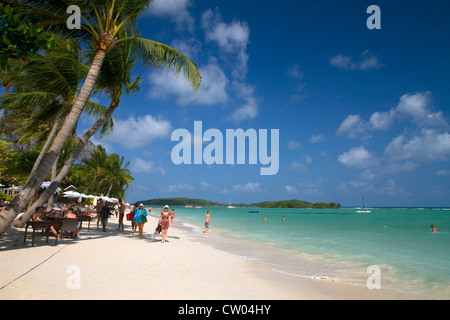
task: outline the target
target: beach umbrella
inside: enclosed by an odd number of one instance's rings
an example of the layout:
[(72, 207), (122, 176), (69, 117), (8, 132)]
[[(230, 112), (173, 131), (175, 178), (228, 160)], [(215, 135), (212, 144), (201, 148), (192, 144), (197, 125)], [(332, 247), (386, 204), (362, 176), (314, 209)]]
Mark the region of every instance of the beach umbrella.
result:
[[(41, 184), (41, 188), (48, 188), (50, 186), (51, 182), (48, 182), (46, 181)], [(58, 192), (62, 191), (61, 190), (58, 186), (57, 191)]]
[(65, 197), (72, 198), (78, 198), (80, 194), (78, 192), (72, 191), (67, 191), (63, 193), (64, 198)]

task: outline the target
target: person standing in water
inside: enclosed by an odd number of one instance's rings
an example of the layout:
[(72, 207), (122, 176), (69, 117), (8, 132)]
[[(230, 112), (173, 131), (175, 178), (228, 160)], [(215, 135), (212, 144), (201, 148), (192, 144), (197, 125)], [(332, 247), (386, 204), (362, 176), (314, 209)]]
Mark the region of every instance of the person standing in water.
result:
[(205, 229), (204, 233), (206, 234), (208, 233), (211, 222), (210, 211), (208, 210), (206, 215), (205, 216)]

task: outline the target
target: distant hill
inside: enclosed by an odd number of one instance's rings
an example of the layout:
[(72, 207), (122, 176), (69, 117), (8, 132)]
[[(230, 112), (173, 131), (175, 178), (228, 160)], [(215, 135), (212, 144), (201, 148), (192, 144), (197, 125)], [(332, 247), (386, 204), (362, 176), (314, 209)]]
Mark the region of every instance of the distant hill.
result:
[[(238, 207), (248, 207), (271, 208), (319, 208), (323, 209), (328, 208), (339, 208), (342, 204), (333, 202), (327, 203), (323, 202), (311, 203), (311, 202), (293, 199), (294, 200), (272, 201), (266, 201), (257, 203), (249, 204), (232, 204), (233, 206)], [(194, 199), (182, 197), (178, 197), (176, 198), (163, 198), (140, 201), (137, 202), (149, 206), (165, 205), (174, 206), (181, 206), (190, 205), (194, 206), (215, 207), (225, 207), (229, 204), (225, 204), (201, 199)]]
[(152, 206), (158, 205), (181, 206), (189, 205), (196, 206), (205, 206), (205, 207), (209, 206), (211, 207), (224, 206), (226, 205), (220, 203), (199, 199), (195, 199), (180, 197), (176, 198), (163, 198), (147, 200), (137, 202), (142, 203), (145, 205), (154, 205)]

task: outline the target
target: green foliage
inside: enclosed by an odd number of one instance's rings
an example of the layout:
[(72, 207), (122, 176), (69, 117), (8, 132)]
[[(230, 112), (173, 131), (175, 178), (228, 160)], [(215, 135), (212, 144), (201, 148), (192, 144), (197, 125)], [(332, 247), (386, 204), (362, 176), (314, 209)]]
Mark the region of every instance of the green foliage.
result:
[(13, 7), (0, 3), (0, 67), (3, 69), (6, 65), (8, 61), (8, 58), (17, 59), (27, 59), (28, 55), (37, 53), (40, 49), (51, 49), (54, 45), (54, 36), (49, 32), (40, 27), (33, 24), (23, 14), (19, 8)]
[(1, 135), (3, 136), (0, 136), (0, 173), (4, 174), (3, 173), (9, 166), (11, 162), (17, 154), (17, 152), (13, 149), (13, 145), (12, 142), (9, 142), (5, 141), (5, 135)]
[[(337, 206), (334, 202), (327, 203), (323, 202), (313, 203), (305, 201), (297, 200), (286, 200), (284, 201), (269, 201), (254, 203), (250, 205), (246, 204), (233, 204), (233, 206), (238, 207), (245, 207), (274, 208), (318, 208), (322, 209), (329, 208), (339, 208), (340, 204), (338, 202)], [(145, 205), (159, 205), (180, 206), (190, 205), (194, 206), (217, 207), (221, 207), (228, 206), (228, 204), (219, 203), (206, 200), (198, 199), (194, 199), (182, 197), (175, 198), (163, 198), (140, 201), (137, 202), (142, 203)]]
[(4, 193), (2, 192), (0, 192), (0, 200), (5, 201), (10, 201), (14, 198), (10, 197)]
[(158, 205), (181, 206), (189, 205), (196, 206), (203, 206), (207, 207), (208, 206), (212, 207), (219, 206), (226, 206), (223, 204), (206, 200), (198, 199), (193, 199), (182, 197), (178, 197), (176, 198), (162, 198), (142, 201), (138, 201), (139, 203), (143, 203), (145, 205)]
[(292, 200), (265, 202), (255, 203), (251, 205), (262, 208), (311, 208), (318, 209), (339, 208), (340, 206), (339, 202), (337, 205), (333, 202), (328, 203), (322, 202), (312, 203), (307, 201), (303, 201), (294, 199)]

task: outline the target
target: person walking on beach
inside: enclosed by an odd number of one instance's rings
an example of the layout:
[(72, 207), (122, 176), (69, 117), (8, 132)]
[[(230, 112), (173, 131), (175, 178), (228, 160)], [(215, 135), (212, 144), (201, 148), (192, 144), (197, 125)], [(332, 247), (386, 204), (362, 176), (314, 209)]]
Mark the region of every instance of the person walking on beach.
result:
[(124, 217), (126, 206), (122, 199), (120, 199), (119, 202), (119, 213), (118, 230), (119, 232), (121, 228), (123, 232), (124, 230), (123, 219)]
[(169, 226), (170, 222), (170, 214), (168, 210), (169, 209), (168, 205), (166, 205), (161, 213), (160, 217), (159, 222), (161, 225), (161, 229), (162, 243), (165, 243)]
[(105, 232), (106, 232), (106, 226), (108, 222), (109, 217), (111, 214), (111, 209), (108, 204), (106, 201), (102, 208), (100, 213), (99, 216), (101, 218), (102, 224), (102, 231)]
[(100, 197), (100, 199), (98, 199), (96, 207), (97, 221), (97, 231), (99, 228), (99, 224), (101, 219), (100, 215), (104, 205), (103, 201)]
[(210, 211), (208, 210), (206, 215), (205, 216), (205, 229), (204, 233), (206, 234), (208, 233), (211, 222)]
[(147, 220), (147, 214), (148, 216), (146, 209), (145, 209), (143, 204), (141, 203), (136, 211), (135, 215), (133, 219), (134, 223), (135, 223), (135, 227), (139, 228), (139, 239), (142, 239), (143, 233), (143, 229), (144, 225)]
[(173, 223), (174, 219), (174, 214), (175, 216), (174, 209), (172, 209), (170, 213), (170, 222), (169, 227), (171, 227)]

